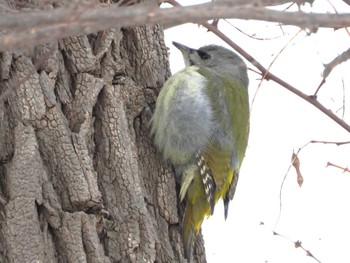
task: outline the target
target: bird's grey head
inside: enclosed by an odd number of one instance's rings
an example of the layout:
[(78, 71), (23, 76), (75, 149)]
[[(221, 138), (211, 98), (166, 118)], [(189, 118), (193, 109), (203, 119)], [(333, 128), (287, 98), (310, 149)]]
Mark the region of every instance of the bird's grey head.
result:
[(245, 86), (248, 86), (247, 66), (241, 58), (236, 54), (232, 51), (228, 49), (221, 46), (215, 45), (210, 45), (204, 46), (198, 49), (191, 48), (176, 42), (172, 43), (181, 51), (184, 58), (185, 63), (186, 67), (194, 65), (201, 67), (205, 67), (210, 69), (216, 73), (220, 75), (230, 75), (242, 81)]

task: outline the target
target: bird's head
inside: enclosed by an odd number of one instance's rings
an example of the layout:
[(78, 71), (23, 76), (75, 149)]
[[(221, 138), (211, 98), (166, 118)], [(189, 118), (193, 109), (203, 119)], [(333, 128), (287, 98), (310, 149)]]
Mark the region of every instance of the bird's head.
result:
[(216, 45), (210, 45), (204, 46), (198, 49), (190, 48), (182, 44), (176, 42), (172, 42), (182, 53), (186, 67), (196, 65), (194, 66), (204, 67), (209, 69), (220, 75), (230, 75), (241, 80), (245, 86), (248, 86), (247, 67), (243, 60), (234, 52), (224, 47)]

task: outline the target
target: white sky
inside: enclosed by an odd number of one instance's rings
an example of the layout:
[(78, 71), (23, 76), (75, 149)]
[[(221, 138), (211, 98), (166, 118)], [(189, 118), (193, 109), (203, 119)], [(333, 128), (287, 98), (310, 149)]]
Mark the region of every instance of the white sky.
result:
[[(282, 195), (283, 204), (281, 217), (276, 227), (279, 211), (279, 198), (280, 186), (289, 166), (293, 150), (297, 150), (311, 140), (338, 141), (350, 141), (350, 136), (347, 132), (311, 105), (271, 81), (264, 81), (257, 94), (251, 111), (251, 129), (248, 149), (241, 171), (235, 198), (230, 204), (229, 218), (225, 223), (222, 202), (216, 206), (214, 215), (204, 222), (203, 227), (208, 262), (271, 263), (316, 263), (314, 259), (306, 256), (305, 252), (286, 239), (272, 234), (273, 230), (294, 241), (301, 240), (304, 247), (312, 252), (322, 263), (335, 262), (350, 262), (350, 174), (333, 167), (325, 168), (328, 161), (344, 167), (349, 166), (350, 145), (341, 146), (317, 144), (309, 145), (300, 152), (299, 156), (304, 183), (301, 188), (297, 185), (295, 169), (291, 168), (284, 185)], [(272, 66), (271, 72), (308, 94), (313, 94), (320, 82), (323, 65), (350, 47), (350, 36), (343, 30), (320, 29), (317, 33), (308, 36), (302, 31), (290, 44), (289, 42), (299, 30), (295, 27), (284, 27), (282, 31), (279, 25), (253, 21), (230, 21), (245, 32), (267, 40), (257, 40), (246, 36), (222, 20), (219, 23), (219, 28), (267, 68), (277, 53), (288, 43), (289, 45)], [(170, 29), (165, 32), (166, 43), (170, 50), (170, 61), (173, 74), (184, 67), (181, 54), (170, 42), (176, 41), (194, 48), (213, 43), (228, 46), (205, 29), (192, 24), (187, 24)], [(349, 101), (350, 91), (350, 63), (348, 62), (337, 67), (331, 74), (319, 93), (319, 100), (332, 110), (342, 113), (343, 99), (345, 95), (345, 120), (350, 121)], [(316, 0), (313, 9), (306, 5), (305, 10), (334, 12), (326, 0)], [(259, 84), (259, 75), (249, 71), (251, 100)], [(350, 13), (350, 7), (339, 0), (330, 0), (339, 10)], [(200, 1), (179, 1), (188, 4)], [(247, 62), (249, 68), (254, 67)]]

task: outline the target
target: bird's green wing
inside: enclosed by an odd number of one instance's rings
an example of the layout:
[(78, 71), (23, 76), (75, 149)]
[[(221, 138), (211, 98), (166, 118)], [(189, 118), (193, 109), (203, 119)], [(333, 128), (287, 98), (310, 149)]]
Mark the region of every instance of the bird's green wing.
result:
[(209, 166), (216, 183), (216, 187), (215, 204), (219, 198), (223, 198), (225, 206), (225, 217), (227, 217), (228, 202), (232, 199), (238, 179), (239, 171), (247, 146), (249, 130), (249, 106), (248, 89), (243, 83), (229, 76), (216, 74), (206, 69), (201, 69), (199, 72), (209, 79), (207, 92), (210, 99), (214, 115), (214, 128), (213, 135), (204, 152), (203, 155)]

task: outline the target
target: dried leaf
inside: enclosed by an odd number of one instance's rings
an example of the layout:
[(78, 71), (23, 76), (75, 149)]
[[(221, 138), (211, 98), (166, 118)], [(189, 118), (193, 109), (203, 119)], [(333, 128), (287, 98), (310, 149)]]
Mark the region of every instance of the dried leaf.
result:
[(302, 242), (299, 240), (295, 242), (295, 248), (297, 248), (301, 247)]
[(293, 152), (292, 157), (292, 164), (294, 167), (296, 171), (297, 175), (297, 181), (300, 187), (302, 186), (303, 182), (303, 176), (301, 175), (300, 168), (300, 161), (297, 155)]

